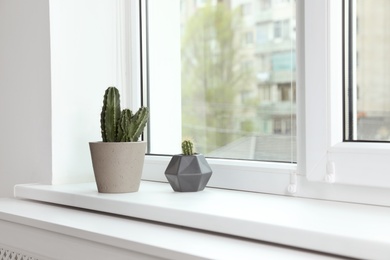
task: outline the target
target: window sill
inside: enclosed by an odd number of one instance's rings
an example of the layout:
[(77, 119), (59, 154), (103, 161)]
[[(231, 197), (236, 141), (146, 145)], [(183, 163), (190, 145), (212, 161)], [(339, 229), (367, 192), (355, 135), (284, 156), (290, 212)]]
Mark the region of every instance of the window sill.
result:
[(52, 186), (48, 185), (16, 185), (15, 190), (15, 197), (29, 199), (104, 212), (214, 232), (290, 246), (327, 253), (351, 257), (373, 259), (389, 258), (390, 249), (390, 208), (383, 207), (289, 197), (207, 188), (203, 192), (191, 193), (174, 193), (168, 184), (162, 183), (143, 181), (139, 192), (127, 194), (97, 194), (95, 183), (73, 184)]
[(111, 259), (119, 260), (136, 259), (150, 260), (177, 259), (285, 259), (309, 260), (313, 259), (322, 260), (339, 259), (334, 257), (307, 251), (216, 234), (134, 219), (56, 205), (25, 200), (1, 198), (0, 203), (0, 250), (8, 250), (29, 259), (86, 259), (102, 260)]

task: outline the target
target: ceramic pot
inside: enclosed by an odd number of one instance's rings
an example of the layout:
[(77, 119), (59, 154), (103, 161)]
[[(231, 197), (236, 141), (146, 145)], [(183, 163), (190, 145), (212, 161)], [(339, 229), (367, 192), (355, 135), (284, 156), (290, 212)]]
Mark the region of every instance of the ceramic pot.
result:
[(204, 156), (201, 154), (196, 154), (194, 155), (174, 155), (169, 163), (165, 172), (166, 177), (174, 191), (185, 192), (191, 192), (200, 191), (204, 189), (208, 182), (212, 174), (212, 171)]
[(142, 174), (147, 143), (144, 140), (139, 142), (89, 142), (94, 173), (98, 191), (101, 193), (125, 193), (138, 191)]

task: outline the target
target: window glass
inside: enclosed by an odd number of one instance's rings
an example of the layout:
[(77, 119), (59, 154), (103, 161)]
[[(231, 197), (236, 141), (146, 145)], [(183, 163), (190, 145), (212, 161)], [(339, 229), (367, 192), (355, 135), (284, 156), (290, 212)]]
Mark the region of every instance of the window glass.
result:
[(370, 0), (350, 0), (347, 4), (346, 13), (348, 26), (346, 36), (349, 39), (346, 53), (347, 57), (346, 62), (348, 66), (346, 81), (346, 140), (371, 141), (390, 141), (390, 29), (389, 31), (390, 22), (388, 18), (390, 14), (390, 1), (384, 0), (378, 0), (374, 1)]
[(256, 41), (258, 44), (262, 44), (267, 42), (269, 39), (268, 33), (269, 31), (269, 25), (267, 24), (260, 24), (256, 26)]
[(282, 25), (281, 21), (277, 21), (275, 22), (274, 23), (274, 38), (281, 38), (282, 36)]
[[(193, 0), (181, 0), (180, 21), (180, 41), (181, 81), (181, 132), (183, 138), (191, 138), (196, 142), (197, 151), (209, 157), (290, 162), (296, 160), (295, 129), (295, 46), (294, 37), (284, 37), (295, 33), (289, 23), (295, 19), (295, 2), (289, 2), (275, 9), (269, 5), (270, 1), (246, 0), (214, 1), (197, 1), (195, 5)], [(276, 42), (272, 42), (272, 29), (275, 23), (279, 23), (280, 39)], [(157, 32), (149, 29), (150, 37)], [(155, 58), (150, 54), (149, 63)], [(152, 112), (154, 103), (150, 103)], [(152, 142), (157, 140), (151, 136)], [(150, 125), (153, 129), (153, 120)]]
[(260, 8), (262, 9), (266, 9), (270, 8), (271, 4), (271, 0), (260, 0)]

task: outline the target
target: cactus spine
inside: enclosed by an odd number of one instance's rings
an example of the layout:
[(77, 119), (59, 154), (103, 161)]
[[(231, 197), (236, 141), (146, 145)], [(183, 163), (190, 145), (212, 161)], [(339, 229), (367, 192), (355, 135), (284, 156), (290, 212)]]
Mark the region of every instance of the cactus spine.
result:
[(188, 140), (184, 140), (182, 143), (182, 151), (183, 155), (191, 155), (195, 154), (194, 150), (194, 146), (192, 141)]
[(114, 87), (109, 87), (106, 91), (104, 97), (103, 106), (101, 114), (101, 129), (103, 142), (136, 142), (139, 138), (144, 130), (149, 117), (149, 110), (145, 107), (141, 107), (134, 116), (130, 109), (123, 109), (122, 112), (120, 108), (119, 91)]

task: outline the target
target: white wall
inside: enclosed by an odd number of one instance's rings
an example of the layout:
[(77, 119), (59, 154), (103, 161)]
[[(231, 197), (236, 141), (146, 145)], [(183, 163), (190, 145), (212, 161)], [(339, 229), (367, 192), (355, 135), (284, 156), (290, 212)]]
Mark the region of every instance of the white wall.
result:
[(88, 142), (101, 140), (100, 133), (100, 113), (104, 91), (109, 86), (116, 86), (120, 89), (125, 90), (123, 61), (117, 58), (124, 56), (118, 53), (121, 46), (117, 39), (123, 17), (118, 17), (124, 2), (120, 0), (39, 0), (33, 1), (11, 0), (0, 0), (0, 177), (0, 197), (13, 195), (14, 184), (35, 182), (46, 183), (64, 183), (93, 181), (93, 175)]
[(53, 184), (73, 183), (94, 181), (93, 173), (88, 143), (92, 141), (101, 141), (100, 128), (100, 113), (103, 102), (103, 97), (105, 89), (110, 86), (116, 86), (121, 90), (119, 69), (120, 63), (117, 59), (117, 36), (118, 10), (120, 6), (118, 0), (50, 0), (51, 63), (52, 77), (52, 95), (53, 173)]
[(24, 1), (20, 0), (0, 0), (0, 197), (13, 196), (13, 186), (18, 183), (43, 182), (49, 183), (51, 179), (51, 108), (50, 69), (49, 0)]

